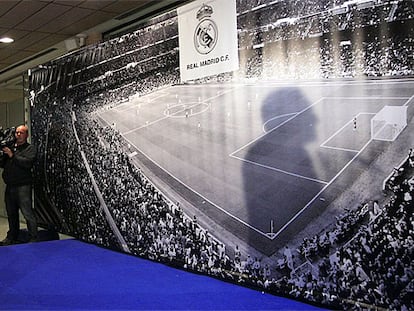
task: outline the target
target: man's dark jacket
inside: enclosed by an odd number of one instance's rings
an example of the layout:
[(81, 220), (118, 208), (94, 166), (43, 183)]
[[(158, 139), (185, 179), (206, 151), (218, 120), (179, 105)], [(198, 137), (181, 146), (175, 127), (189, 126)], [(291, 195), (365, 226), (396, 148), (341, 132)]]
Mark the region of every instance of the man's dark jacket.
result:
[(6, 185), (15, 186), (28, 185), (32, 184), (32, 168), (36, 155), (36, 148), (27, 142), (19, 146), (12, 148), (14, 154), (12, 158), (5, 154), (0, 158), (0, 167), (4, 169), (2, 176), (4, 181)]

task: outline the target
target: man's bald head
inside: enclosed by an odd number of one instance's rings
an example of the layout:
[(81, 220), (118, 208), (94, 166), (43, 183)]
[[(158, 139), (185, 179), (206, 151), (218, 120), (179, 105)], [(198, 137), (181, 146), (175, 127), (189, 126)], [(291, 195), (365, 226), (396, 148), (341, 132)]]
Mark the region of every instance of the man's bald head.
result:
[(25, 125), (21, 125), (16, 128), (15, 137), (16, 135), (16, 144), (19, 145), (23, 144), (27, 142), (28, 134), (28, 127)]

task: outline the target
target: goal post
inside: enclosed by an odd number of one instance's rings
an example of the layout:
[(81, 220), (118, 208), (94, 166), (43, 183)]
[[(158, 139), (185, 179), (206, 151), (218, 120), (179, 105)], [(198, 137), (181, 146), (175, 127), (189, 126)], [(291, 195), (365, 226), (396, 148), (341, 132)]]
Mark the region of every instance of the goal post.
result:
[(394, 141), (407, 125), (407, 106), (384, 106), (371, 120), (371, 138), (377, 140)]

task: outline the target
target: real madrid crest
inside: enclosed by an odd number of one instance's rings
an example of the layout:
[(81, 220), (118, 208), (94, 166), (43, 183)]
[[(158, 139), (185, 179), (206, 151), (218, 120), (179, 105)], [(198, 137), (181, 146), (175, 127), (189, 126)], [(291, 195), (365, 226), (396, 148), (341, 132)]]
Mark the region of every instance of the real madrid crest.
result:
[(200, 21), (197, 26), (195, 30), (194, 37), (194, 44), (197, 51), (201, 54), (207, 54), (211, 52), (214, 48), (217, 42), (218, 38), (218, 30), (216, 25), (214, 21), (210, 18), (213, 13), (213, 7), (203, 4), (197, 12), (196, 17)]

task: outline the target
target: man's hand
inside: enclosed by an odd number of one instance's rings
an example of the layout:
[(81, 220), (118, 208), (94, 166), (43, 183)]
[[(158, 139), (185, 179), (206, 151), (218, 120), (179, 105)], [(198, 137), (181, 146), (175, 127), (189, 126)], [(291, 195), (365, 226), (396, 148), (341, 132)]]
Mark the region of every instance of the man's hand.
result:
[(11, 149), (7, 147), (3, 147), (2, 151), (10, 157), (8, 158), (12, 158), (13, 157), (13, 153)]

